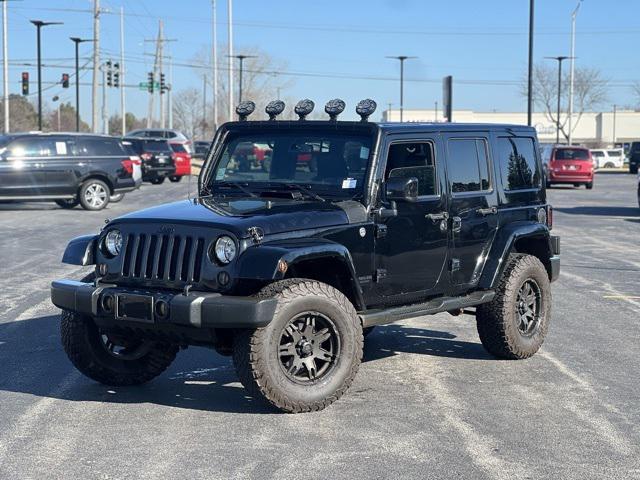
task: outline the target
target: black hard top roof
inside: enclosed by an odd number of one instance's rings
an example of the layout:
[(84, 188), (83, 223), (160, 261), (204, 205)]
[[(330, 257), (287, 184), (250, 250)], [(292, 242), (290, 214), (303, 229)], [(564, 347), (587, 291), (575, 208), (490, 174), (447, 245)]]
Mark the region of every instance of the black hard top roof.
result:
[(535, 134), (535, 128), (523, 125), (480, 123), (444, 123), (422, 122), (381, 122), (339, 121), (335, 122), (323, 120), (307, 120), (303, 121), (295, 120), (280, 120), (272, 121), (262, 120), (254, 121), (249, 120), (224, 123), (220, 128), (224, 130), (250, 130), (263, 128), (267, 129), (312, 128), (316, 127), (350, 131), (380, 131), (385, 134), (406, 133), (482, 131), (502, 132), (507, 131), (531, 134)]

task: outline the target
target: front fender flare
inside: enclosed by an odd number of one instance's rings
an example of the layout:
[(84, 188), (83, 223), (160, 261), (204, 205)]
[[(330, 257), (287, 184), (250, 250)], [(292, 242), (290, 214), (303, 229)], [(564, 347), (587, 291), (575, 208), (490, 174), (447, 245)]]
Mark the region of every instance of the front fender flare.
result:
[(238, 260), (238, 272), (239, 278), (244, 279), (264, 281), (271, 281), (283, 279), (286, 272), (281, 272), (278, 268), (280, 260), (285, 261), (289, 269), (297, 264), (309, 260), (321, 258), (331, 258), (336, 259), (343, 263), (349, 273), (349, 281), (357, 299), (356, 309), (364, 305), (361, 288), (358, 282), (351, 254), (345, 246), (325, 239), (311, 238), (313, 239), (292, 239), (269, 242), (250, 247), (242, 253)]
[(550, 256), (553, 251), (551, 244), (549, 228), (546, 225), (532, 222), (521, 221), (511, 223), (500, 229), (497, 233), (490, 251), (479, 282), (479, 287), (486, 289), (494, 288), (497, 284), (504, 268), (508, 255), (512, 252), (517, 241), (524, 238), (538, 238), (544, 242)]
[(97, 243), (98, 235), (84, 235), (72, 239), (68, 244), (64, 252), (62, 260), (63, 263), (77, 265), (91, 265), (95, 263), (94, 251)]

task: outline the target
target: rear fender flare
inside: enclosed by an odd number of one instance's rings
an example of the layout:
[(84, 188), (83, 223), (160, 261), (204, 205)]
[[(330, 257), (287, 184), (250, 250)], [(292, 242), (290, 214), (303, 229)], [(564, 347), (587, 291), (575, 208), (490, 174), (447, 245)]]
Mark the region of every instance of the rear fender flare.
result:
[(549, 230), (547, 226), (541, 223), (521, 221), (509, 224), (498, 230), (484, 267), (479, 283), (479, 288), (488, 289), (492, 289), (497, 285), (509, 255), (516, 250), (515, 246), (518, 241), (525, 238), (537, 239), (544, 244), (545, 248), (548, 253), (546, 260), (543, 258), (543, 264), (547, 267), (552, 250)]

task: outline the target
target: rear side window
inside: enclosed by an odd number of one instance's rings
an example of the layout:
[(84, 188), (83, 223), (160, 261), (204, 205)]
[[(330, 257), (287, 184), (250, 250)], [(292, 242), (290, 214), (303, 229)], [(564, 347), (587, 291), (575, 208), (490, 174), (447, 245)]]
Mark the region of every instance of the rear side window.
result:
[(533, 138), (527, 137), (498, 137), (498, 150), (497, 154), (502, 182), (505, 190), (522, 190), (526, 189), (539, 188), (541, 177), (536, 158)]
[(448, 147), (447, 168), (449, 183), (452, 193), (459, 193), (481, 191), (488, 190), (490, 185), (486, 139), (451, 139), (448, 143)]
[(79, 156), (123, 156), (125, 153), (121, 144), (119, 141), (111, 138), (83, 138), (79, 137), (70, 141), (71, 149), (74, 155)]
[[(589, 160), (589, 152), (584, 149), (574, 149), (564, 148), (562, 149), (556, 149), (554, 157), (555, 160)], [(601, 154), (603, 157), (604, 155), (602, 152)]]

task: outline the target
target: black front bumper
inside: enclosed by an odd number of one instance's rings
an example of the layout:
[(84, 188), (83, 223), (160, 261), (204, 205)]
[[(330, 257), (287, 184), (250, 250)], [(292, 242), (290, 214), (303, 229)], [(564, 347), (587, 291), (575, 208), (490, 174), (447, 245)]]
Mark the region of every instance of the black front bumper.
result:
[[(266, 326), (272, 320), (276, 306), (276, 299), (272, 298), (262, 299), (247, 297), (226, 296), (218, 293), (200, 292), (191, 292), (187, 295), (180, 293), (162, 291), (140, 290), (109, 285), (86, 283), (70, 280), (58, 280), (51, 283), (51, 299), (53, 304), (60, 308), (100, 319), (101, 323), (111, 323), (116, 324), (123, 321), (113, 308), (109, 311), (105, 309), (103, 300), (105, 296), (112, 296), (116, 306), (118, 296), (133, 296), (149, 298), (152, 306), (152, 318), (142, 319), (128, 318), (124, 321), (156, 326), (169, 325), (189, 326), (199, 328), (255, 328)], [(155, 305), (160, 301), (165, 302), (168, 307), (167, 314), (160, 316)]]

